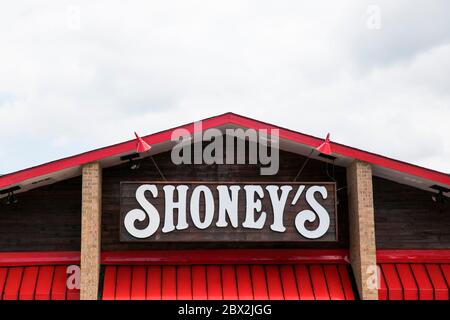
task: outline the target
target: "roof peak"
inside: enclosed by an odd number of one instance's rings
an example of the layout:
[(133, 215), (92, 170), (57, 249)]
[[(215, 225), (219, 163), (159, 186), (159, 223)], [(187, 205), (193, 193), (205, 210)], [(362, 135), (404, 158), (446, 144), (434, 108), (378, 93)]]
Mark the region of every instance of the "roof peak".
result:
[[(0, 177), (0, 189), (15, 185), (29, 179), (49, 174), (65, 169), (82, 165), (89, 162), (98, 161), (125, 153), (134, 151), (136, 146), (135, 139), (86, 152), (15, 172), (6, 174)], [(450, 186), (450, 175), (445, 173), (411, 164), (334, 142), (333, 143), (333, 151), (336, 155), (366, 162), (395, 171), (405, 173), (427, 179), (432, 181)], [(199, 120), (203, 122), (203, 129), (214, 128), (225, 124), (230, 123), (247, 128), (260, 129), (278, 129), (280, 138), (287, 140), (313, 148), (317, 148), (323, 141), (323, 139), (271, 124), (232, 112), (226, 112), (222, 114)], [(154, 145), (166, 141), (171, 140), (171, 133), (176, 129), (183, 128), (193, 132), (194, 122), (186, 124), (148, 135), (142, 137), (148, 145)]]

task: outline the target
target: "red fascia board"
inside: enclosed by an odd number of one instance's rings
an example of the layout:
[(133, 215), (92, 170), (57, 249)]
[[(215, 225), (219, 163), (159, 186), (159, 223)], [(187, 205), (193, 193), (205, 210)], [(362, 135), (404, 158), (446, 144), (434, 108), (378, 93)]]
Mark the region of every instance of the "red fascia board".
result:
[(450, 263), (450, 249), (411, 250), (399, 249), (401, 250), (377, 250), (377, 263), (441, 263)]
[[(444, 184), (450, 185), (450, 175), (437, 171), (408, 163), (355, 148), (340, 144), (335, 142), (331, 142), (333, 153), (377, 165), (397, 171), (410, 174)], [(290, 130), (282, 127), (278, 127), (270, 124), (249, 118), (234, 114), (230, 114), (230, 121), (248, 128), (259, 129), (279, 129), (279, 137), (285, 139), (307, 145), (316, 149), (324, 140), (320, 138)]]
[[(234, 264), (238, 263), (259, 264), (263, 263), (268, 264), (321, 263), (323, 262), (341, 264), (347, 264), (349, 260), (348, 250), (342, 249), (329, 250), (323, 249), (316, 250), (304, 249), (241, 249), (237, 250), (231, 249), (224, 249), (222, 250), (173, 250), (167, 251), (159, 250), (137, 251), (110, 251), (102, 252), (101, 257), (101, 263), (107, 265), (167, 265), (174, 264), (178, 265), (191, 264)], [(28, 266), (51, 265), (67, 265), (80, 263), (80, 253), (76, 251), (59, 252), (56, 251), (52, 252), (0, 252), (0, 267)]]
[[(125, 142), (62, 159), (51, 162), (5, 175), (0, 177), (0, 189), (20, 182), (29, 179), (88, 163), (135, 150), (136, 144), (136, 140), (130, 140)], [(450, 176), (444, 173), (421, 167), (375, 154), (333, 142), (332, 145), (334, 153), (391, 169), (397, 171), (406, 173), (431, 180), (435, 182), (450, 185)], [(256, 120), (231, 113), (227, 113), (202, 120), (202, 130), (216, 127), (227, 124), (233, 124), (247, 128), (256, 129), (278, 129), (280, 138), (300, 143), (315, 148), (319, 146), (323, 141), (323, 139), (301, 133)], [(185, 129), (192, 133), (194, 132), (194, 122), (143, 137), (142, 138), (145, 142), (151, 145), (170, 140), (172, 132), (176, 129)]]
[[(221, 250), (175, 250), (165, 251), (159, 250), (137, 251), (126, 251), (102, 252), (101, 257), (102, 264), (112, 265), (143, 264), (155, 265), (166, 264), (213, 264), (218, 263), (225, 264), (242, 263), (257, 264), (264, 263), (269, 264), (317, 263), (326, 262), (330, 263), (345, 264), (349, 263), (349, 254), (347, 249), (320, 249), (316, 250), (308, 249), (241, 249), (237, 250), (229, 249)], [(52, 251), (50, 252), (0, 252), (0, 267), (80, 264), (80, 251)], [(419, 250), (397, 249), (379, 249), (377, 253), (377, 263), (450, 263), (450, 249), (431, 249)]]
[(172, 265), (195, 264), (278, 264), (321, 263), (326, 262), (328, 263), (347, 264), (349, 260), (348, 254), (348, 250), (341, 249), (333, 250), (308, 250), (286, 249), (242, 249), (238, 250), (226, 249), (221, 250), (175, 250), (167, 251), (159, 250), (143, 251), (103, 252), (101, 256), (101, 263), (105, 265)]
[(0, 267), (6, 266), (10, 267), (19, 266), (28, 266), (51, 265), (59, 265), (80, 264), (80, 252), (71, 251), (69, 252), (0, 252)]
[[(40, 165), (1, 176), (0, 179), (0, 189), (21, 182), (25, 180), (59, 171), (91, 162), (96, 161), (120, 154), (135, 151), (136, 145), (136, 140), (130, 140), (125, 142), (90, 151), (77, 155), (65, 158)], [(194, 123), (190, 123), (185, 125), (169, 129), (143, 137), (141, 138), (150, 145), (172, 140), (171, 139), (172, 132), (177, 129), (185, 129), (192, 133), (194, 130)], [(213, 128), (224, 124), (228, 122), (227, 114), (202, 120), (202, 128), (205, 129)]]

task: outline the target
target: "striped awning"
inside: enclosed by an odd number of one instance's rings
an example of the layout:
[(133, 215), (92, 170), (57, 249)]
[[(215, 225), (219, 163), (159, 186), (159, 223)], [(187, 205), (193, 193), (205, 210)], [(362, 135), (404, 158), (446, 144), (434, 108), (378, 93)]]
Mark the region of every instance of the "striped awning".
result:
[(380, 276), (379, 299), (382, 300), (449, 300), (450, 282), (450, 264), (412, 263), (385, 263), (379, 265), (380, 269)]
[(102, 298), (106, 300), (161, 300), (188, 300), (192, 299), (205, 300), (300, 300), (353, 300), (355, 296), (350, 279), (348, 266), (341, 264), (305, 264), (267, 265), (256, 264), (252, 265), (240, 265), (225, 264), (221, 265), (193, 265), (105, 266), (104, 271), (104, 276)]
[(15, 267), (0, 267), (0, 300), (75, 300), (80, 298), (79, 290), (71, 290), (67, 289), (67, 266), (62, 266), (37, 266)]

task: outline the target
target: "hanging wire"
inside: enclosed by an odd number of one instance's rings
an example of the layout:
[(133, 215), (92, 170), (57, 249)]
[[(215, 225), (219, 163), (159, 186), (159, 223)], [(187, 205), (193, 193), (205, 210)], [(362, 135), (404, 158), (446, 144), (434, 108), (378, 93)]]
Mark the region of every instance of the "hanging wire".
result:
[(160, 175), (163, 180), (167, 181), (167, 180), (157, 164), (153, 157), (154, 156), (150, 156), (151, 159), (153, 163)]
[(313, 154), (314, 150), (313, 148), (303, 163), (297, 174), (294, 179), (293, 182), (296, 182), (298, 178), (301, 174), (309, 161), (312, 154)]
[(337, 182), (335, 178), (335, 161), (333, 158), (332, 165), (332, 172), (330, 176), (329, 169), (329, 164), (330, 163), (326, 162), (326, 173), (329, 179), (330, 178), (333, 182)]

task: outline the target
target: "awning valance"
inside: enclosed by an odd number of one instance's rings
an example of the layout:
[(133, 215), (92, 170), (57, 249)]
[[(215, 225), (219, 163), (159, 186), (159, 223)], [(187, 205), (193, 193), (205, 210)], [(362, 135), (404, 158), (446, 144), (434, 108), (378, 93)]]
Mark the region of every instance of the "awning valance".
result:
[(380, 269), (380, 277), (379, 300), (449, 300), (450, 280), (450, 264), (428, 263), (384, 263), (379, 265)]
[(80, 295), (78, 290), (71, 290), (67, 289), (67, 266), (38, 266), (16, 267), (0, 267), (0, 300), (78, 300)]
[(106, 266), (104, 272), (104, 278), (102, 298), (109, 300), (126, 300), (130, 299), (145, 300), (188, 300), (192, 299), (225, 300), (351, 300), (355, 298), (350, 279), (348, 265), (338, 264), (272, 264), (268, 265), (262, 264), (243, 265), (237, 264), (224, 264), (222, 265), (192, 265)]

